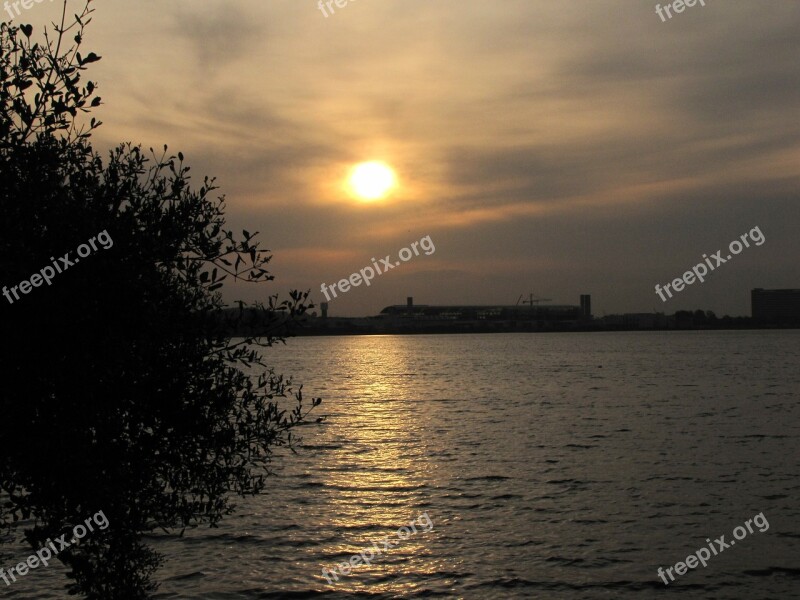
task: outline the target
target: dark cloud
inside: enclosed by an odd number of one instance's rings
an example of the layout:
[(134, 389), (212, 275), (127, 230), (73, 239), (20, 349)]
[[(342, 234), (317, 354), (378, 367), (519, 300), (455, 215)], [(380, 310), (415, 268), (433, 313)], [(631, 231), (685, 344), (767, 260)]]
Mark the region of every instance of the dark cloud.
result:
[[(267, 35), (267, 28), (239, 4), (227, 2), (223, 4), (213, 2), (198, 10), (199, 3), (185, 4), (178, 3), (172, 6), (173, 30), (178, 36), (190, 42), (196, 54), (198, 65), (204, 69), (215, 69), (237, 61), (242, 61), (251, 48), (251, 43), (258, 38)], [(170, 9), (169, 5), (164, 4), (162, 8)]]

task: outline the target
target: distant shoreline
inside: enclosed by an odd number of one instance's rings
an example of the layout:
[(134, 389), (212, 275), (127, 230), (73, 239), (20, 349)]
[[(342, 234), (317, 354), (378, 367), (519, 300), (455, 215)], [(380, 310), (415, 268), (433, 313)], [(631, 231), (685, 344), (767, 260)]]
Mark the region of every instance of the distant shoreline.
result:
[(639, 327), (601, 327), (585, 326), (563, 327), (509, 327), (466, 324), (459, 324), (455, 326), (403, 327), (381, 326), (352, 326), (342, 325), (330, 327), (306, 326), (291, 328), (291, 336), (300, 337), (349, 336), (376, 335), (441, 335), (487, 333), (585, 333), (653, 331), (742, 331), (749, 330), (753, 331), (784, 330), (800, 329), (798, 325), (784, 326), (738, 325), (707, 327), (659, 327), (655, 328)]
[(716, 317), (712, 312), (694, 311), (679, 311), (673, 315), (658, 313), (631, 313), (599, 317), (506, 319), (500, 318), (436, 318), (406, 314), (365, 317), (321, 317), (313, 314), (300, 316), (295, 320), (285, 313), (248, 308), (243, 310), (227, 309), (222, 312), (220, 325), (226, 333), (235, 337), (274, 335), (286, 336), (375, 335), (410, 335), (476, 333), (527, 333), (570, 332), (752, 330), (800, 329), (800, 323), (793, 320), (776, 323), (769, 323), (748, 317)]

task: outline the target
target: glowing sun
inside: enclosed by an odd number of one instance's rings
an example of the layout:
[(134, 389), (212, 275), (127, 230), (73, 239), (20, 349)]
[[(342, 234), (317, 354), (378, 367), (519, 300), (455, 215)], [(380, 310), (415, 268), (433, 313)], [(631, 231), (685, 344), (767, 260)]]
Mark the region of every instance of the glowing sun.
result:
[(371, 161), (358, 164), (352, 170), (349, 179), (350, 188), (356, 196), (365, 201), (371, 201), (384, 198), (396, 184), (396, 177), (394, 171), (387, 164), (377, 161)]

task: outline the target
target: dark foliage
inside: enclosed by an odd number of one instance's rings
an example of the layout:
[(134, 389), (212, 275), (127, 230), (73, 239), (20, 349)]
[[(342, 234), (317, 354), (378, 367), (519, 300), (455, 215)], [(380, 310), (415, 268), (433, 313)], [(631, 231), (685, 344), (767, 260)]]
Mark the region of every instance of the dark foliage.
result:
[[(81, 129), (82, 114), (100, 103), (95, 83), (84, 81), (86, 67), (100, 57), (79, 52), (91, 13), (89, 2), (72, 24), (55, 24), (55, 38), (36, 44), (31, 27), (2, 25), (0, 36), (0, 286), (14, 287), (67, 254), (75, 264), (11, 302), (0, 296), (0, 362), (5, 381), (0, 402), (0, 521), (10, 534), (22, 530), (34, 549), (102, 510), (111, 524), (57, 556), (71, 569), (71, 590), (92, 599), (147, 598), (155, 588), (151, 577), (162, 559), (142, 542), (142, 535), (216, 523), (233, 509), (232, 498), (262, 492), (273, 447), (291, 443), (291, 428), (304, 417), (301, 391), (266, 368), (257, 349), (281, 341), (282, 327), (306, 311), (307, 293), (291, 292), (289, 300), (281, 302), (274, 296), (258, 308), (274, 329), (262, 338), (233, 342), (222, 323), (219, 289), (227, 277), (259, 283), (273, 279), (266, 269), (270, 257), (248, 231), (239, 239), (224, 227), (224, 199), (214, 197), (214, 181), (206, 178), (198, 189), (192, 189), (182, 155), (155, 154), (129, 144), (119, 146), (105, 161), (91, 148), (90, 133), (99, 123), (92, 119)], [(76, 248), (102, 232), (114, 242), (76, 261)]]

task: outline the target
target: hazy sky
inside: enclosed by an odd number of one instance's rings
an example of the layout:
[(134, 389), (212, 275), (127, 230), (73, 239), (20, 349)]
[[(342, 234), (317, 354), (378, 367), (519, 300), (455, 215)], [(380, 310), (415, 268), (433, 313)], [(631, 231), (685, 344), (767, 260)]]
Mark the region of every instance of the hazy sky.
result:
[[(723, 314), (748, 314), (751, 287), (799, 287), (800, 1), (707, 0), (662, 23), (652, 2), (640, 0), (353, 0), (326, 18), (312, 0), (98, 0), (84, 47), (104, 56), (89, 72), (106, 104), (94, 113), (106, 123), (93, 138), (100, 149), (125, 140), (184, 152), (198, 184), (204, 174), (216, 176), (228, 201), (230, 225), (257, 231), (273, 254), (275, 281), (262, 287), (232, 287), (229, 296), (251, 299), (298, 287), (321, 299), (320, 283), (333, 283), (429, 234), (437, 250), (430, 256), (422, 255), (331, 301), (331, 315), (367, 315), (414, 295), (416, 303), (512, 304), (528, 293), (575, 305), (581, 293), (592, 293), (594, 314), (704, 308)], [(668, 283), (702, 260), (758, 225), (767, 242), (746, 250), (664, 304), (654, 292), (655, 283)], [(396, 170), (399, 184), (386, 200), (364, 203), (350, 196), (343, 184), (352, 165), (382, 159)], [(41, 25), (58, 11), (57, 2), (36, 4), (16, 20)]]

